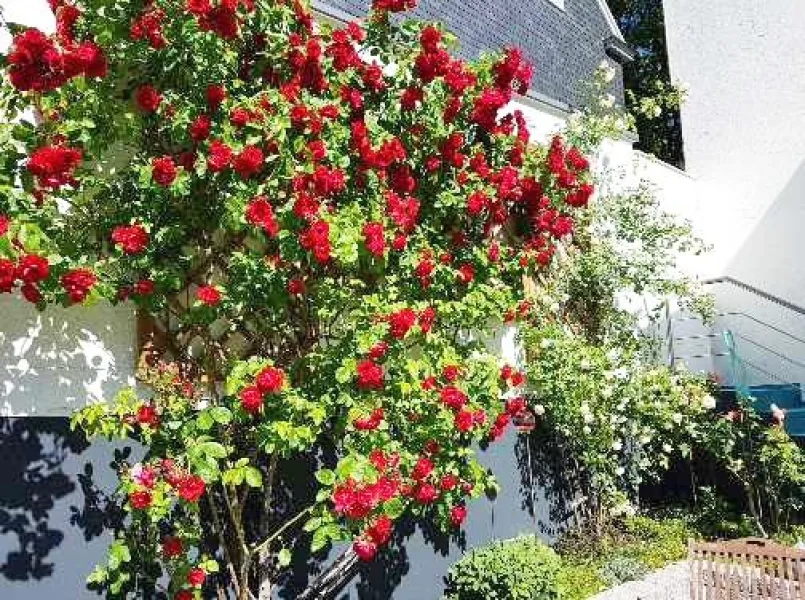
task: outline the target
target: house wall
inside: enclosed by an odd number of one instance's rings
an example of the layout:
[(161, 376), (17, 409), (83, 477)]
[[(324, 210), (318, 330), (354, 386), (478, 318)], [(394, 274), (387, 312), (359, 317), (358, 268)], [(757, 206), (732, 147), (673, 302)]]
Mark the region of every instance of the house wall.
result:
[[(687, 172), (697, 179), (697, 204), (685, 212), (715, 247), (710, 257), (691, 266), (690, 273), (704, 277), (730, 276), (805, 308), (805, 272), (801, 264), (801, 243), (805, 219), (805, 82), (805, 41), (797, 27), (805, 21), (805, 3), (785, 0), (741, 0), (702, 2), (695, 0), (664, 0), (671, 75), (688, 87), (688, 98), (681, 110)], [(792, 360), (805, 364), (805, 345), (776, 330), (782, 330), (805, 340), (805, 316), (730, 284), (713, 285), (719, 312), (745, 312), (768, 324), (763, 326), (744, 316), (731, 315), (718, 320), (713, 331), (730, 329), (747, 339), (737, 338), (740, 354), (771, 374), (749, 368), (748, 383), (803, 382), (805, 374)], [(718, 369), (729, 379), (729, 369), (722, 359)], [(712, 349), (722, 351), (723, 344), (716, 338)]]

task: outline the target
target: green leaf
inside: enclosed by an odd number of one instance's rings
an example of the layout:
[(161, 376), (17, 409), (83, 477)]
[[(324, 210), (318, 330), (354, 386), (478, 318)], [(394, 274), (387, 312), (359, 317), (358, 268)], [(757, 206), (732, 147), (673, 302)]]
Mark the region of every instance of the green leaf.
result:
[(213, 426), (214, 422), (212, 415), (208, 411), (203, 411), (197, 416), (196, 423), (197, 428), (202, 431), (207, 431)]
[(210, 413), (213, 419), (217, 422), (223, 424), (227, 424), (231, 422), (233, 416), (231, 411), (225, 407), (220, 406), (211, 408)]
[(251, 487), (256, 488), (261, 488), (263, 481), (262, 474), (259, 469), (251, 466), (244, 468), (245, 478), (246, 483)]
[(278, 553), (278, 562), (280, 566), (285, 567), (291, 563), (292, 555), (290, 549), (284, 548)]
[(303, 531), (309, 532), (314, 531), (320, 527), (322, 523), (322, 519), (319, 517), (313, 517), (307, 521), (303, 527)]
[(383, 513), (392, 519), (396, 519), (400, 517), (404, 512), (405, 508), (404, 504), (401, 499), (397, 498), (393, 498), (385, 503), (383, 506)]
[(199, 444), (199, 451), (208, 456), (213, 458), (220, 459), (224, 458), (228, 456), (228, 452), (225, 446), (217, 442), (210, 441)]
[(334, 484), (336, 479), (335, 473), (331, 470), (327, 469), (323, 469), (318, 471), (315, 475), (316, 479), (323, 485), (330, 486)]

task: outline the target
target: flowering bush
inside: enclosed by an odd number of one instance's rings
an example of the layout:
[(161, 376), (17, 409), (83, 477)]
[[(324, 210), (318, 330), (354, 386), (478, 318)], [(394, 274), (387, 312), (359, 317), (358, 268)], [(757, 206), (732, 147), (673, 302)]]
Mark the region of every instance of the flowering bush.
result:
[[(558, 137), (546, 149), (531, 142), (522, 114), (501, 111), (531, 80), (531, 69), (515, 48), (470, 64), (449, 55), (449, 36), (437, 25), (393, 20), (389, 14), (411, 8), (416, 1), (376, 0), (369, 20), (337, 29), (314, 24), (306, 2), (286, 0), (51, 0), (58, 26), (53, 36), (29, 29), (16, 33), (7, 58), (0, 103), (6, 119), (2, 126), (0, 289), (38, 305), (128, 301), (156, 319), (159, 334), (142, 372), (149, 393), (122, 392), (111, 405), (92, 405), (74, 418), (90, 435), (133, 436), (148, 446), (144, 460), (120, 472), (119, 498), (129, 517), (92, 581), (117, 598), (160, 586), (174, 599), (200, 598), (203, 586), (233, 590), (238, 598), (267, 597), (303, 523), (315, 552), (333, 541), (354, 540), (354, 553), (369, 561), (389, 540), (396, 519), (410, 513), (431, 517), (447, 529), (461, 526), (467, 499), (481, 494), (491, 479), (473, 458), (472, 446), (501, 436), (513, 411), (499, 399), (506, 388), (523, 382), (477, 341), (493, 317), (525, 315), (521, 279), (547, 269), (593, 192), (585, 156)], [(274, 503), (279, 462), (311, 452), (324, 441), (336, 447), (337, 461), (316, 474), (316, 502), (283, 519)]]

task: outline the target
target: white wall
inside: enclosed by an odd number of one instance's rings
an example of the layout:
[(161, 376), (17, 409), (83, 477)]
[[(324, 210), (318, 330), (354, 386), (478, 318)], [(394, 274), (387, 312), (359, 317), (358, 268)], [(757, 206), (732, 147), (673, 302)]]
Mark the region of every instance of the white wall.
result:
[(805, 271), (799, 267), (800, 241), (805, 225), (805, 42), (800, 30), (805, 20), (805, 2), (788, 0), (664, 0), (671, 76), (687, 85), (690, 94), (681, 111), (687, 170), (699, 180), (702, 200), (698, 219), (713, 235), (718, 261), (708, 274), (717, 275), (729, 273), (767, 291), (805, 304)]

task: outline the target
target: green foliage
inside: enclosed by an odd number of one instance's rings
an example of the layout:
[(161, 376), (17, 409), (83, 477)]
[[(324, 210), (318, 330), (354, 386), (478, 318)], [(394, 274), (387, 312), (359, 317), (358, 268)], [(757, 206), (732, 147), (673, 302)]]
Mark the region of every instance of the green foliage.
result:
[(608, 0), (608, 4), (617, 20), (626, 41), (637, 53), (636, 59), (624, 66), (623, 73), (628, 108), (634, 114), (636, 130), (639, 136), (637, 147), (683, 169), (684, 165), (680, 114), (679, 110), (684, 94), (671, 81), (668, 58), (663, 7), (662, 0)]
[(677, 518), (656, 519), (645, 516), (636, 516), (610, 521), (601, 535), (582, 528), (565, 533), (556, 546), (562, 560), (562, 567), (558, 576), (561, 600), (584, 600), (614, 585), (640, 577), (649, 571), (661, 568), (686, 557), (688, 540), (699, 536), (685, 519)]
[(533, 536), (522, 536), (515, 539), (499, 542), (472, 551), (449, 570), (447, 578), (448, 585), (445, 600), (555, 600), (558, 596), (557, 577), (560, 567), (560, 560), (556, 553)]
[(646, 575), (649, 571), (648, 567), (638, 560), (625, 556), (615, 556), (604, 564), (599, 570), (601, 580), (609, 587), (613, 587), (628, 582), (640, 579)]

